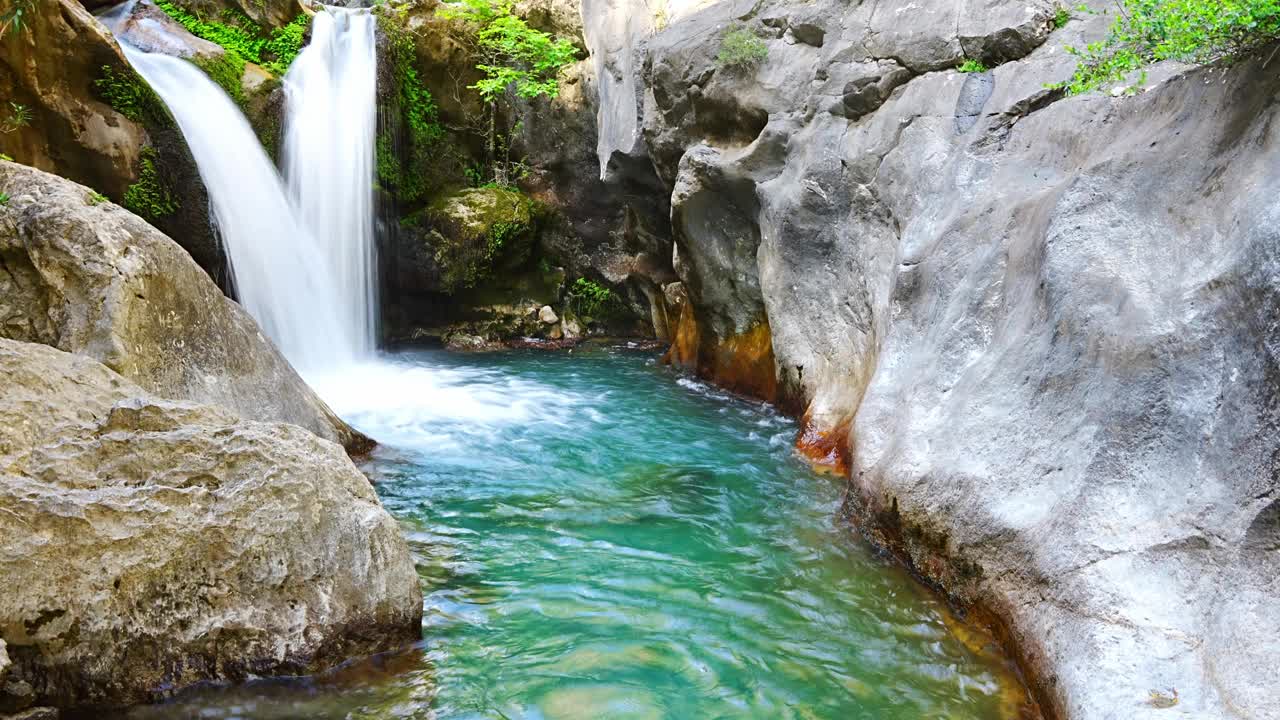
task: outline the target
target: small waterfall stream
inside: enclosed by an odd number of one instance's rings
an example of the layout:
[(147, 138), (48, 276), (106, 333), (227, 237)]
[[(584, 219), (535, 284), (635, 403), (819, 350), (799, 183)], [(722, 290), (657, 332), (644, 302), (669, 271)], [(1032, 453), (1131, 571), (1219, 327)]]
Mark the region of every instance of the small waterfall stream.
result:
[(130, 62), (168, 106), (190, 148), (210, 197), (214, 223), (225, 247), (239, 300), (297, 369), (308, 376), (342, 368), (372, 356), (374, 349), (376, 294), (374, 282), (373, 194), (376, 70), (373, 15), (368, 11), (330, 8), (316, 14), (312, 42), (298, 58), (285, 79), (287, 105), (285, 154), (289, 184), (285, 184), (238, 106), (200, 70), (184, 59), (139, 50), (120, 41)]
[(303, 221), (334, 271), (331, 292), (339, 302), (341, 342), (357, 358), (369, 358), (375, 349), (376, 307), (373, 182), (377, 117), (375, 19), (370, 11), (330, 8), (316, 15), (312, 25), (312, 40), (295, 61), (285, 77), (287, 115), (283, 159), (288, 188)]

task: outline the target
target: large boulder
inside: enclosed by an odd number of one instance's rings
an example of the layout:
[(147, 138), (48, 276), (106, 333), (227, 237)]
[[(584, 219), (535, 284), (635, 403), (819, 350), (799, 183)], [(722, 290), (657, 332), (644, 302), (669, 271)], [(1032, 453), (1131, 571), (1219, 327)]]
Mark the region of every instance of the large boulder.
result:
[[(583, 4), (588, 45), (600, 49), (601, 165), (608, 171), (646, 158), (671, 193), (678, 271), (688, 300), (671, 356), (711, 378), (766, 397), (770, 391), (804, 418), (800, 449), (851, 478), (848, 509), (858, 526), (999, 631), (1017, 653), (1045, 710), (1055, 718), (1280, 718), (1280, 690), (1269, 677), (1280, 658), (1274, 635), (1256, 631), (1280, 625), (1280, 476), (1273, 456), (1280, 433), (1275, 329), (1280, 310), (1280, 237), (1273, 198), (1280, 189), (1277, 78), (1267, 70), (1268, 52), (1224, 70), (1160, 65), (1105, 94), (1069, 98), (1045, 86), (1069, 78), (1077, 60), (1066, 50), (1105, 37), (1111, 16), (1080, 13), (1055, 28), (1051, 4), (994, 0), (979, 7), (946, 3), (722, 2), (674, 17), (663, 29), (640, 18), (642, 3), (605, 0)], [(755, 63), (732, 68), (716, 59), (723, 37), (740, 29), (755, 34), (764, 50)], [(987, 73), (957, 72), (966, 57), (995, 68)]]
[(92, 357), (159, 396), (219, 405), (247, 419), (296, 423), (355, 452), (369, 448), (372, 442), (339, 419), (297, 374), (238, 303), (228, 300), (180, 247), (139, 218), (94, 194), (89, 188), (20, 164), (0, 162), (0, 191), (10, 196), (0, 207), (0, 313), (0, 337), (40, 343)]
[[(289, 424), (249, 422), (216, 407), (158, 399), (97, 361), (39, 345), (0, 339), (0, 370), (6, 389), (0, 396), (0, 550), (0, 635), (10, 660), (6, 687), (23, 689), (21, 702), (63, 706), (109, 706), (150, 701), (194, 683), (240, 681), (251, 675), (307, 673), (330, 667), (346, 658), (399, 646), (420, 637), (421, 593), (411, 557), (395, 520), (381, 507), (369, 483), (338, 446)], [(13, 696), (0, 690), (0, 712)]]

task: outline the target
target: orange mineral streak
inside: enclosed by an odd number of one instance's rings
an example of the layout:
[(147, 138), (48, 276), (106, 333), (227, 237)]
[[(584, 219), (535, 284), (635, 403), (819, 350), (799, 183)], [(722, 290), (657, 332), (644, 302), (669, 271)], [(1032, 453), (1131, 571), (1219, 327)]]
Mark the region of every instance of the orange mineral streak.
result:
[(815, 471), (838, 476), (847, 476), (850, 470), (852, 454), (849, 443), (850, 420), (845, 419), (830, 427), (822, 430), (807, 413), (801, 423), (801, 428), (797, 436), (795, 444), (797, 450), (813, 467)]
[(693, 369), (698, 376), (734, 392), (769, 402), (777, 401), (778, 387), (770, 328), (767, 321), (760, 321), (744, 332), (719, 340), (707, 333), (703, 333), (689, 303), (682, 307), (672, 344), (663, 359), (665, 363)]

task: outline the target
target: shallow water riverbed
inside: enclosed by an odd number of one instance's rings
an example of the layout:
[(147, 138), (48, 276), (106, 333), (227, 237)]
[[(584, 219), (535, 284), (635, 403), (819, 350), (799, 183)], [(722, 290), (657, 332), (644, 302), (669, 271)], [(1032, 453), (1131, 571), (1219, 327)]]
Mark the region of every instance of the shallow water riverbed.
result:
[(813, 473), (791, 453), (795, 424), (764, 406), (734, 398), (663, 369), (651, 353), (594, 347), (567, 353), (528, 352), (470, 356), (418, 351), (388, 356), (384, 363), (318, 384), (337, 412), (384, 444), (365, 465), (387, 507), (404, 524), (427, 595), (422, 648), (353, 666), (327, 677), (192, 694), (163, 710), (210, 718), (379, 717), (554, 720), (739, 718), (852, 720), (989, 719), (1019, 717), (1023, 696), (1006, 664), (975, 633), (953, 631), (942, 604), (862, 543), (837, 518), (841, 481)]

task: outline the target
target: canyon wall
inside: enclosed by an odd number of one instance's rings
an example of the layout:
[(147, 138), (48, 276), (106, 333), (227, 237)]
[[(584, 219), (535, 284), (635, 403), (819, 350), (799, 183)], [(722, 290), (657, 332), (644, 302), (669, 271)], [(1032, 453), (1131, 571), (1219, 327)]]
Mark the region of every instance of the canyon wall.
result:
[[(598, 78), (599, 160), (604, 178), (623, 184), (655, 174), (670, 193), (676, 289), (689, 298), (669, 357), (724, 385), (781, 403), (803, 417), (800, 450), (851, 479), (847, 510), (857, 526), (975, 614), (996, 623), (1022, 660), (1047, 714), (1069, 718), (1280, 718), (1280, 693), (1267, 676), (1280, 654), (1275, 635), (1252, 631), (1280, 623), (1280, 488), (1274, 451), (1278, 439), (1276, 318), (1280, 315), (1277, 212), (1277, 81), (1263, 54), (1228, 68), (1155, 67), (1140, 84), (1073, 98), (1045, 86), (1069, 78), (1076, 60), (1064, 49), (1101, 38), (1112, 18), (1079, 10), (1060, 28), (1050, 3), (724, 2), (689, 8), (588, 0), (581, 7)], [(762, 39), (768, 55), (738, 68), (716, 60), (727, 33), (743, 29)], [(959, 72), (966, 59), (991, 69)]]

